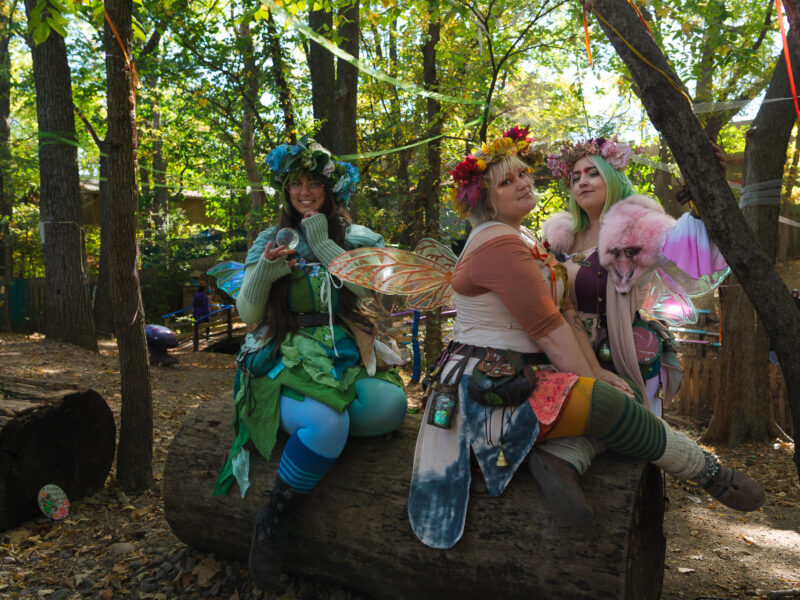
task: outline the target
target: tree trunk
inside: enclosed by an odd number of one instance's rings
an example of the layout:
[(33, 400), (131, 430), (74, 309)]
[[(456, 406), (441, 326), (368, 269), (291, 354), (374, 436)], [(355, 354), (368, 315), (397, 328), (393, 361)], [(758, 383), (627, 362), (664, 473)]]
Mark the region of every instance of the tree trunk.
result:
[[(427, 144), (427, 167), (420, 186), (425, 202), (425, 237), (439, 238), (439, 192), (441, 172), (441, 149), (440, 140), (436, 139)], [(430, 16), (427, 38), (422, 48), (423, 60), (423, 77), (425, 89), (438, 92), (436, 49), (440, 37), (439, 0), (428, 0), (428, 10)], [(434, 364), (443, 352), (441, 315), (438, 311), (434, 313), (428, 313), (425, 322), (425, 357), (427, 366)], [(442, 132), (441, 104), (438, 100), (426, 98), (427, 110), (428, 137), (438, 137)]]
[[(73, 344), (96, 351), (97, 346), (90, 306), (81, 223), (81, 212), (74, 114), (70, 72), (64, 38), (53, 29), (47, 39), (38, 45), (31, 42), (39, 135), (40, 207), (40, 226), (43, 233), (42, 248), (45, 267), (45, 333), (48, 338)], [(26, 10), (29, 14), (37, 4), (37, 0), (25, 0)], [(45, 12), (54, 10), (49, 2)]]
[[(782, 432), (771, 416), (768, 374), (770, 342), (761, 320), (756, 320), (752, 306), (740, 288), (734, 287), (721, 296), (721, 312), (732, 311), (736, 318), (723, 318), (721, 333), (725, 344), (730, 346), (723, 353), (722, 387), (727, 392), (715, 401), (715, 413), (722, 403), (731, 404), (724, 411), (730, 421), (725, 427), (712, 422), (714, 430), (703, 435), (703, 441), (727, 443), (733, 445), (746, 441), (765, 441)], [(745, 205), (742, 210), (760, 245), (773, 265), (777, 254), (778, 220), (786, 152), (796, 116), (793, 105), (775, 108), (772, 102), (762, 106), (748, 131), (744, 156), (742, 198)], [(787, 97), (791, 92), (785, 63), (781, 54), (766, 93), (765, 99)], [(800, 77), (800, 65), (794, 64), (794, 77)], [(790, 51), (794, 52), (797, 43), (790, 37)], [(725, 432), (724, 437), (713, 434)]]
[(157, 236), (166, 238), (167, 234), (164, 230), (164, 221), (169, 213), (169, 192), (166, 181), (167, 163), (164, 157), (163, 149), (162, 126), (159, 95), (155, 94), (153, 98), (153, 105), (152, 109), (153, 117), (152, 123), (153, 133), (152, 166), (152, 176), (154, 192), (154, 220)]
[[(340, 57), (337, 61), (334, 125), (334, 136), (333, 145), (330, 149), (337, 155), (355, 154), (358, 150), (357, 123), (357, 107), (358, 69)], [(359, 0), (351, 0), (351, 4), (341, 9), (340, 14), (341, 23), (338, 33), (342, 40), (338, 47), (356, 58), (359, 56), (360, 34)]]
[[(325, 147), (332, 150), (335, 137), (334, 132), (334, 92), (336, 80), (334, 57), (329, 51), (310, 39), (307, 48), (307, 60), (309, 68), (311, 84), (313, 116), (316, 123), (319, 127), (315, 140)], [(321, 35), (329, 37), (333, 21), (331, 12), (324, 10), (309, 10), (309, 27)]]
[(100, 240), (100, 251), (98, 273), (93, 310), (96, 331), (100, 334), (111, 336), (115, 332), (114, 317), (114, 304), (111, 297), (110, 281), (109, 248), (110, 237), (108, 233), (111, 226), (110, 222), (111, 200), (108, 182), (108, 159), (106, 149), (107, 145), (104, 140), (100, 147), (99, 172), (100, 176), (99, 189), (99, 207), (101, 235)]
[(272, 60), (272, 75), (279, 102), (283, 112), (285, 134), (283, 138), (291, 144), (296, 144), (297, 134), (290, 87), (285, 74), (285, 62), (283, 50), (273, 16), (272, 11), (269, 11), (266, 23), (269, 54)]
[(124, 489), (130, 491), (142, 490), (152, 482), (153, 415), (150, 377), (144, 328), (145, 318), (140, 291), (137, 263), (136, 230), (137, 189), (135, 179), (135, 130), (133, 94), (125, 53), (130, 56), (132, 32), (131, 24), (132, 0), (106, 0), (106, 10), (125, 46), (124, 53), (107, 23), (104, 32), (106, 59), (108, 118), (107, 142), (108, 146), (109, 186), (112, 191), (109, 220), (109, 247), (111, 294), (115, 309), (115, 324), (120, 362), (122, 407), (117, 465), (117, 480)]
[(242, 49), (244, 72), (242, 76), (245, 82), (245, 89), (242, 100), (243, 110), (242, 118), (240, 147), (250, 189), (251, 205), (247, 218), (248, 245), (251, 245), (263, 226), (265, 202), (266, 198), (262, 185), (262, 181), (255, 157), (255, 129), (254, 124), (255, 116), (254, 109), (259, 98), (259, 92), (260, 70), (254, 57), (252, 35), (247, 22), (241, 24), (237, 30), (238, 43)]
[(0, 10), (0, 289), (0, 329), (4, 331), (10, 330), (9, 307), (9, 297), (10, 281), (12, 276), (11, 243), (9, 236), (9, 223), (12, 217), (13, 197), (10, 178), (11, 156), (9, 141), (10, 137), (10, 73), (11, 65), (9, 47), (14, 11), (17, 2), (12, 2), (7, 16)]
[[(488, 598), (594, 599), (601, 598), (655, 599), (660, 596), (664, 562), (663, 509), (661, 478), (657, 468), (610, 454), (599, 456), (583, 480), (583, 489), (596, 514), (593, 525), (585, 530), (559, 526), (528, 470), (522, 468), (500, 498), (489, 497), (480, 473), (474, 476), (464, 536), (451, 550), (430, 549), (416, 539), (408, 523), (407, 504), (414, 448), (422, 415), (409, 415), (401, 428), (389, 436), (351, 439), (333, 469), (302, 502), (301, 518), (291, 524), (292, 535), (285, 550), (285, 569), (306, 576), (323, 579), (380, 599), (457, 598), (484, 600)], [(194, 548), (239, 560), (247, 558), (253, 519), (266, 498), (259, 493), (275, 479), (285, 435), (281, 435), (270, 463), (253, 451), (250, 464), (251, 487), (243, 500), (236, 485), (225, 498), (211, 495), (220, 468), (233, 441), (231, 400), (227, 394), (203, 404), (184, 421), (169, 450), (164, 473), (164, 513), (175, 535)]]
[[(641, 91), (641, 97), (653, 125), (662, 133), (683, 173), (690, 192), (709, 231), (757, 311), (759, 318), (769, 333), (783, 371), (795, 431), (800, 431), (800, 347), (800, 316), (785, 285), (773, 268), (771, 259), (761, 248), (738, 207), (705, 133), (683, 92), (684, 88), (671, 67), (627, 0), (595, 0), (594, 9), (607, 22), (601, 21), (601, 26), (630, 71)], [(800, 445), (796, 445), (794, 459), (797, 471), (800, 477)], [(626, 44), (630, 44), (651, 64), (643, 63)]]
[(115, 442), (115, 427), (113, 415), (105, 400), (94, 390), (71, 388), (62, 384), (30, 383), (28, 380), (0, 379), (0, 533), (38, 515), (37, 492), (45, 484), (56, 484), (66, 492), (71, 501), (79, 499), (89, 491), (102, 488), (113, 462)]

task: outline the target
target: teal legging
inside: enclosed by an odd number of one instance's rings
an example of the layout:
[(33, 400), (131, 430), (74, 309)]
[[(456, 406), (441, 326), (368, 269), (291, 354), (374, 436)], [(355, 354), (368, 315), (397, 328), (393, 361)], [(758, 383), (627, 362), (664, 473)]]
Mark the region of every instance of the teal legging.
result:
[(287, 396), (281, 396), (281, 428), (291, 435), (296, 433), (305, 446), (324, 457), (335, 458), (339, 456), (345, 445), (348, 435), (363, 436), (381, 435), (397, 429), (402, 423), (407, 409), (407, 402), (402, 387), (377, 378), (365, 378), (355, 382), (356, 397), (344, 413), (340, 413), (328, 406), (309, 397), (302, 401), (295, 400)]
[(402, 423), (405, 417), (407, 409), (407, 401), (403, 388), (382, 379), (368, 377), (357, 381), (355, 385), (356, 397), (347, 409), (350, 415), (350, 435), (359, 436), (371, 436), (385, 434), (398, 428)]

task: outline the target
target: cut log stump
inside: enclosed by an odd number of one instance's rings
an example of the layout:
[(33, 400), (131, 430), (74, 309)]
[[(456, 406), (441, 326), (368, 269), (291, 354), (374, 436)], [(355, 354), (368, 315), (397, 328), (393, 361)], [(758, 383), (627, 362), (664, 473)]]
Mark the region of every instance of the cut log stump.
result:
[(56, 484), (66, 492), (70, 500), (80, 498), (88, 492), (102, 487), (109, 472), (114, 458), (116, 433), (113, 415), (105, 400), (95, 391), (88, 389), (68, 388), (65, 384), (37, 383), (1, 378), (0, 383), (0, 531), (14, 527), (24, 521), (41, 514), (37, 502), (38, 492), (45, 484)]
[[(377, 438), (351, 438), (333, 469), (302, 502), (285, 555), (284, 568), (289, 572), (333, 583), (378, 598), (396, 599), (457, 598), (485, 600), (489, 598), (652, 599), (660, 598), (664, 565), (663, 492), (660, 471), (648, 463), (633, 461), (608, 453), (598, 458), (583, 480), (583, 489), (596, 514), (592, 526), (579, 530), (559, 525), (527, 468), (520, 469), (501, 498), (491, 498), (479, 473), (473, 476), (470, 504), (463, 539), (450, 550), (430, 549), (417, 540), (410, 527), (406, 510), (414, 447), (422, 416), (410, 414), (399, 431)], [(170, 448), (165, 468), (163, 492), (166, 518), (176, 536), (194, 548), (246, 562), (255, 513), (267, 501), (261, 491), (272, 486), (285, 436), (280, 438), (271, 462), (251, 452), (250, 489), (243, 500), (235, 484), (227, 497), (211, 496), (217, 476), (233, 440), (231, 398), (227, 396), (205, 402), (184, 421)]]

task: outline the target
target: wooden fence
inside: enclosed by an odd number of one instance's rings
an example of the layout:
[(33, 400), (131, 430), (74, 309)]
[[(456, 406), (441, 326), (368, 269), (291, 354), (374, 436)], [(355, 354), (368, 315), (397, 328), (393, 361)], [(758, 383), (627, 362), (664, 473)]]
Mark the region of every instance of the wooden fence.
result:
[[(714, 358), (684, 358), (682, 362), (683, 372), (680, 390), (668, 408), (681, 415), (703, 418), (710, 418), (713, 411), (714, 400), (719, 392), (720, 369), (718, 360)], [(779, 367), (769, 363), (769, 393), (771, 400), (771, 408), (772, 414), (776, 421), (787, 433), (791, 432), (792, 422), (785, 383)]]

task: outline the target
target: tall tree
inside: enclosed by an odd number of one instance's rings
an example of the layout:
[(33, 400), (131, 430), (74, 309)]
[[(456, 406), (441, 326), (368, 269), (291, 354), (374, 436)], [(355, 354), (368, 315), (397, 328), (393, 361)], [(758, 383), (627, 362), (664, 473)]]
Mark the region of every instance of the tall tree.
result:
[(252, 35), (249, 22), (244, 20), (237, 29), (237, 44), (242, 55), (243, 63), (243, 92), (244, 98), (241, 122), (241, 136), (240, 147), (250, 189), (251, 201), (250, 222), (248, 226), (249, 243), (251, 243), (261, 229), (266, 198), (255, 156), (255, 124), (256, 108), (259, 104), (260, 90), (261, 68), (255, 58)]
[[(752, 306), (741, 287), (733, 280), (721, 290), (723, 328), (722, 362), (724, 366), (721, 388), (712, 420), (703, 436), (703, 441), (728, 443), (734, 445), (747, 440), (765, 441), (781, 434), (771, 415), (768, 376), (769, 340), (762, 320), (756, 319)], [(742, 195), (745, 205), (742, 210), (761, 247), (773, 265), (777, 255), (778, 220), (785, 161), (790, 135), (797, 118), (793, 103), (770, 101), (791, 96), (791, 88), (785, 60), (782, 54), (776, 64), (763, 102), (748, 132), (744, 156)], [(792, 64), (793, 78), (800, 78), (800, 59)], [(798, 49), (795, 39), (791, 36), (788, 49), (793, 53)]]
[[(427, 152), (428, 164), (419, 187), (425, 204), (425, 234), (430, 237), (437, 237), (439, 232), (439, 193), (441, 173), (441, 146), (439, 138), (427, 143)], [(425, 89), (438, 92), (437, 61), (436, 49), (440, 38), (440, 13), (438, 0), (428, 0), (428, 13), (430, 17), (426, 39), (422, 49), (423, 59), (423, 78)], [(442, 353), (442, 335), (441, 318), (440, 314), (428, 313), (426, 321), (425, 349), (427, 365), (432, 365)], [(426, 99), (427, 105), (428, 137), (437, 138), (442, 134), (441, 102), (431, 97)]]
[[(692, 111), (691, 104), (679, 79), (627, 0), (596, 0), (593, 9), (600, 16), (603, 29), (630, 71), (641, 92), (641, 97), (653, 125), (663, 134), (686, 180), (688, 187), (711, 236), (722, 252), (768, 332), (781, 365), (786, 383), (794, 430), (800, 431), (800, 353), (800, 316), (783, 282), (774, 270), (770, 259), (760, 246), (738, 207), (701, 124)], [(800, 445), (796, 445), (794, 461), (800, 477)], [(642, 62), (640, 55), (649, 62)], [(635, 54), (628, 44), (637, 50)]]
[(10, 329), (9, 314), (9, 292), (12, 266), (11, 245), (9, 238), (10, 223), (12, 216), (12, 196), (10, 176), (11, 156), (9, 143), (10, 137), (10, 97), (11, 59), (9, 51), (16, 1), (8, 5), (0, 8), (0, 289), (0, 301), (2, 308), (0, 315), (0, 326), (4, 330)]
[(45, 333), (48, 338), (68, 342), (96, 351), (97, 345), (90, 306), (81, 221), (77, 152), (71, 79), (64, 36), (53, 28), (42, 42), (38, 37), (42, 26), (47, 30), (50, 22), (56, 22), (61, 16), (50, 1), (25, 0), (26, 12), (38, 42), (31, 40), (39, 134), (40, 206), (40, 219), (45, 270)]
[[(306, 52), (312, 87), (312, 100), (314, 119), (322, 124), (316, 137), (317, 141), (337, 155), (351, 154), (357, 152), (358, 144), (356, 120), (357, 110), (358, 69), (342, 58), (335, 60), (330, 51), (310, 40), (306, 46)], [(341, 41), (338, 45), (342, 50), (358, 59), (360, 46), (360, 31), (359, 0), (349, 0), (337, 13), (338, 24), (337, 34)], [(333, 29), (333, 11), (329, 8), (309, 11), (309, 27), (324, 35)]]
[(145, 317), (140, 290), (137, 265), (136, 218), (138, 188), (135, 179), (135, 93), (131, 57), (132, 23), (132, 0), (107, 0), (105, 4), (108, 18), (104, 31), (106, 63), (108, 119), (107, 138), (109, 186), (111, 190), (109, 230), (100, 232), (108, 237), (111, 295), (115, 308), (115, 328), (119, 352), (122, 406), (117, 461), (117, 479), (123, 489), (132, 491), (141, 490), (152, 483), (153, 416), (151, 387), (144, 327)]

